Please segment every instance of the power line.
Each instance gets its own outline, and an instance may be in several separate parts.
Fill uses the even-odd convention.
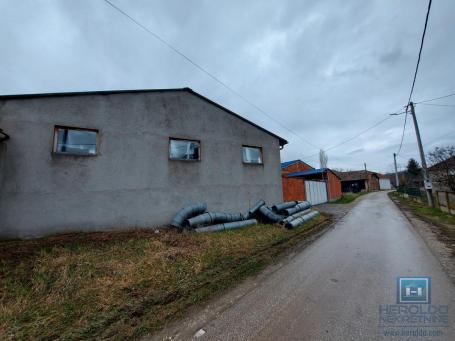
[[[404,138],[406,128],[407,118],[407,108],[406,106],[405,118],[403,128],[400,144],[398,151],[396,154],[399,155],[400,151],[401,151]]]
[[[401,151],[403,143],[406,128],[407,120],[407,111],[409,104],[410,104],[414,89],[420,63],[423,47],[428,21],[430,11],[432,2],[432,0],[429,0],[426,16],[423,33],[422,35],[420,47],[418,57],[415,71],[412,84],[411,89],[407,103],[402,135],[399,148],[397,153],[396,153],[398,156]]]
[[[391,118],[390,116],[387,117],[377,122],[371,126],[362,131],[355,135],[335,145],[331,146],[323,150],[328,151],[337,148],[359,137],[370,130],[378,126]],[[318,153],[314,153],[316,154],[313,154],[302,157],[303,159],[308,158],[314,157],[314,156],[318,155]],[[403,112],[397,112],[392,115],[399,115],[405,113]]]
[[[422,49],[423,49],[424,40],[426,32],[428,21],[430,11],[432,2],[432,0],[429,0],[424,27],[424,28],[421,40],[417,63],[415,71],[411,89],[409,97],[407,104],[409,105],[409,104],[411,100],[414,89],[415,84],[419,66],[421,58]]]
[[[276,119],[271,115],[266,112],[260,107],[252,102],[244,96],[221,80],[199,64],[190,58],[163,38],[135,19],[123,10],[108,0],[104,0],[105,4],[106,3],[133,22],[135,24],[151,35],[169,48],[195,67],[234,94],[261,113],[269,118],[284,129],[299,138],[304,142],[308,144],[317,149],[321,149],[321,148],[312,143],[281,123],[280,121]]]
[[[422,105],[432,106],[447,107],[455,107],[455,104],[442,104],[426,103],[419,103]]]
[[[450,135],[455,134],[455,130],[454,130],[439,136],[426,142],[427,145],[429,145],[436,141],[440,140]],[[406,156],[396,155],[404,159],[411,158],[411,156]]]
[[[455,96],[455,93],[453,93],[443,96],[430,99],[417,102],[413,103],[416,104],[420,104],[428,102],[437,100],[453,96]]]
[[[427,144],[430,144],[447,136],[451,135],[455,133],[455,131],[450,131],[452,132],[449,132],[438,137],[427,142]]]

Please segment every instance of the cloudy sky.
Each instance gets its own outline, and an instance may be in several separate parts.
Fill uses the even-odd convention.
[[[6,94],[123,89],[189,87],[287,139],[289,143],[282,152],[282,161],[300,158],[318,167],[318,148],[327,149],[354,136],[395,112],[401,110],[407,101],[415,68],[428,0],[325,1],[291,0],[264,1],[200,0],[110,0],[115,4],[277,120],[278,124],[229,91],[101,0],[0,0],[0,94]],[[455,93],[455,0],[433,0],[423,53],[413,98],[415,102]],[[397,151],[402,132],[404,115],[392,117],[356,139],[328,151],[330,168],[361,169],[365,161],[370,170],[391,171],[393,167],[392,153]],[[436,146],[455,144],[455,106],[432,106],[423,104],[416,107],[423,140],[427,150]],[[399,164],[405,165],[407,158],[418,156],[413,125],[408,123]],[[455,96],[427,103],[455,104]]]

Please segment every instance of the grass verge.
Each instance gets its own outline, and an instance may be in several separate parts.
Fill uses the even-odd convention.
[[[26,241],[0,241],[0,339],[108,339],[134,339],[161,328],[163,324],[182,315],[185,309],[218,293],[250,275],[255,274],[272,262],[286,250],[323,228],[329,221],[326,216],[320,215],[296,229],[288,230],[272,225],[260,225],[245,229],[207,234],[184,234],[169,230],[156,233],[144,230],[129,232],[78,234],[58,236]]]
[[[455,216],[442,211],[438,208],[431,208],[424,203],[415,201],[409,198],[405,198],[396,192],[387,193],[391,199],[399,202],[399,203],[407,208],[417,216],[437,227],[442,240],[448,244],[452,249],[455,256]]]
[[[341,198],[335,201],[334,201],[330,203],[337,204],[347,204],[352,202],[359,197],[368,193],[370,192],[359,192],[357,193],[343,193]]]

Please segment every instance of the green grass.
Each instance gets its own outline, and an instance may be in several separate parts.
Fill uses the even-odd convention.
[[[397,192],[392,192],[388,195],[393,199],[399,201],[400,204],[404,205],[409,208],[412,212],[418,216],[435,224],[439,227],[440,231],[446,238],[450,245],[455,245],[455,216],[448,213],[442,211],[438,208],[432,208],[426,205],[426,200],[422,202],[415,201],[410,198],[405,198]]]
[[[352,202],[359,197],[368,193],[369,192],[360,192],[356,193],[343,193],[341,198],[335,201],[334,201],[330,203],[339,204],[347,204]]]
[[[205,300],[259,271],[275,260],[286,250],[302,241],[327,222],[327,217],[320,215],[295,230],[287,230],[274,225],[259,225],[245,229],[206,234],[180,233],[169,230],[156,234],[150,231],[140,231],[116,233],[99,233],[66,235],[26,241],[10,241],[0,242],[0,339],[66,339],[70,340],[87,339],[134,339],[161,328],[164,323],[181,316],[188,307]]]

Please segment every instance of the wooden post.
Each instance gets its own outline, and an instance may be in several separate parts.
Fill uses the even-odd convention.
[[[446,199],[448,211],[449,214],[451,214],[450,201],[449,196],[450,198],[449,194],[450,193],[446,191],[445,194],[446,192]]]

